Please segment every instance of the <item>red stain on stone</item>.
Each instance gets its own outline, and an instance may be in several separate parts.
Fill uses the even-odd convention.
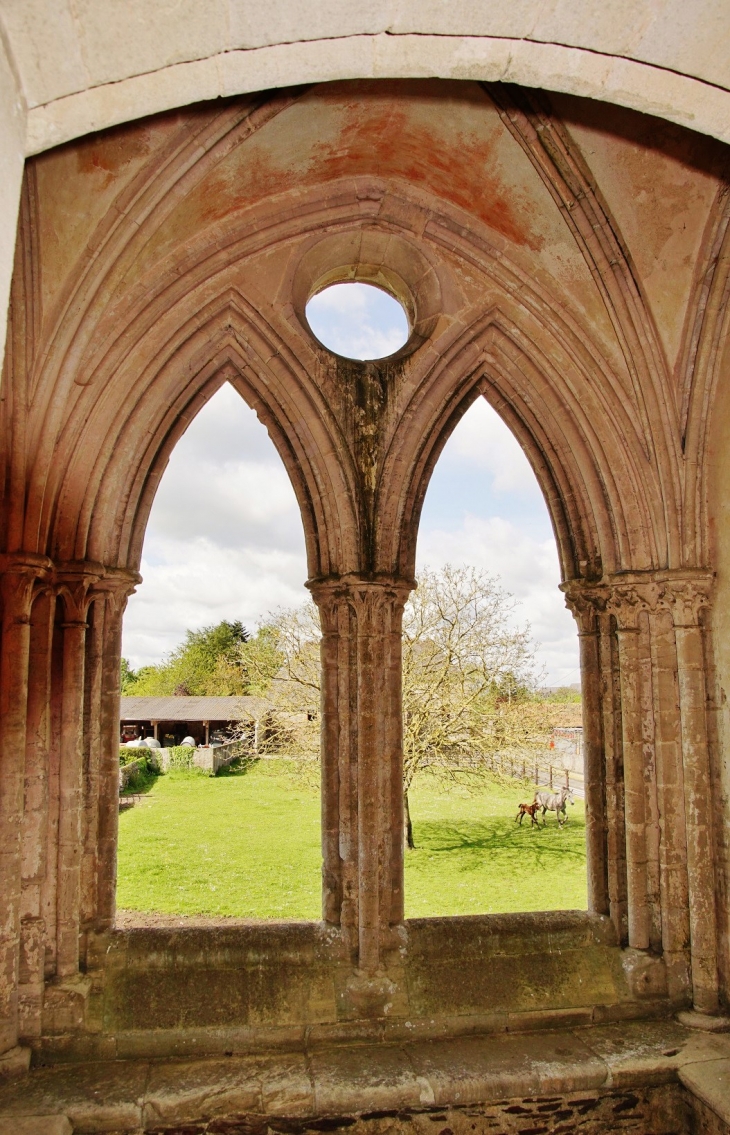
[[[235,211],[282,192],[342,178],[364,175],[399,179],[450,202],[478,218],[513,243],[539,252],[545,242],[530,224],[531,209],[521,192],[503,180],[496,151],[500,136],[491,119],[480,132],[449,131],[448,118],[434,104],[434,123],[428,125],[428,100],[394,95],[369,102],[344,100],[341,92],[332,91],[329,96],[307,104],[309,137],[302,131],[302,119],[291,120],[291,138],[281,131],[273,140],[266,129],[242,144],[235,161],[224,161],[182,208],[187,215],[185,226],[215,223]],[[322,141],[317,128],[317,114],[322,112]],[[334,139],[330,129],[334,119],[340,126]]]
[[[144,156],[149,152],[149,138],[145,129],[131,130],[119,128],[100,135],[93,135],[76,143],[77,149],[77,167],[80,174],[99,173],[105,175],[103,184],[108,184],[116,173],[131,161]]]
[[[246,155],[246,160],[242,167],[221,169],[206,180],[203,187],[203,197],[199,204],[199,218],[206,223],[218,221],[232,212],[263,199],[285,191],[299,184],[303,184],[307,181],[292,170],[284,169],[278,164],[261,148],[256,149],[252,147]]]
[[[319,160],[313,164],[323,179],[364,174],[397,177],[424,188],[476,216],[514,243],[539,251],[543,244],[542,238],[530,229],[527,219],[519,216],[511,189],[500,180],[493,152],[493,140],[489,137],[467,137],[456,132],[443,146],[443,132],[438,133],[414,122],[406,109],[391,105],[385,114],[375,115],[367,112],[360,117],[361,108],[353,106],[337,143],[319,147]]]

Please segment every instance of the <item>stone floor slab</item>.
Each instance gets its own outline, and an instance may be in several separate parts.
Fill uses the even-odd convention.
[[[134,1062],[110,1062],[86,1065],[57,1065],[33,1070],[29,1075],[0,1086],[0,1116],[5,1117],[27,1117],[46,1114],[65,1114],[70,1120],[75,1133],[125,1131],[141,1127],[143,1102],[149,1073],[149,1064]]]
[[[608,1066],[610,1082],[614,1087],[629,1088],[635,1086],[664,1083],[674,1079],[685,1047],[695,1035],[672,1019],[657,1020],[625,1022],[621,1024],[600,1026],[581,1031],[578,1035],[583,1036],[589,1049]]]
[[[38,1115],[21,1118],[5,1119],[0,1118],[0,1135],[73,1135],[73,1128],[67,1116],[49,1115]]]
[[[145,1128],[185,1122],[191,1118],[208,1120],[224,1115],[262,1112],[261,1062],[253,1058],[211,1058],[199,1060],[174,1060],[152,1065],[144,1100],[143,1113]]]
[[[688,1090],[710,1108],[725,1124],[730,1125],[730,1059],[715,1059],[717,1060],[700,1061],[686,1065],[679,1070],[680,1080]]]
[[[313,1076],[315,1115],[337,1115],[428,1106],[434,1102],[430,1086],[417,1077],[409,1060],[403,1050],[395,1046],[377,1046],[354,1045],[330,1050],[319,1050],[310,1056],[310,1069]]]
[[[654,1090],[680,1091],[678,1080],[705,1106],[730,1123],[730,1035],[689,1030],[672,1020],[653,1020],[570,1030],[413,1041],[405,1044],[343,1044],[297,1052],[149,1061],[113,1061],[82,1065],[54,1064],[0,1084],[0,1115],[14,1135],[26,1135],[18,1124],[35,1122],[38,1116],[68,1117],[73,1133],[222,1130],[236,1122],[250,1133],[282,1120],[287,1131],[324,1121],[336,1124],[339,1117],[388,1112],[428,1115],[435,1109],[462,1109],[492,1107],[501,1101],[545,1097],[598,1096]],[[41,1135],[57,1135],[51,1126]]]
[[[607,1076],[606,1065],[591,1052],[584,1042],[570,1033],[558,1034],[553,1033],[495,1037],[472,1037],[440,1042],[422,1042],[405,1047],[419,1077],[431,1085],[435,1105],[462,1105],[483,1100],[535,1094],[593,1089],[605,1083]]]
[[[315,1114],[315,1103],[314,1088],[307,1061],[303,1053],[271,1058],[262,1062],[261,1079],[261,1096],[264,1113],[271,1116],[297,1117]]]

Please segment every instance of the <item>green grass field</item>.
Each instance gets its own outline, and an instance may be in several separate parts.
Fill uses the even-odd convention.
[[[117,903],[120,910],[269,919],[318,919],[320,915],[320,812],[318,788],[302,780],[285,761],[262,761],[241,772],[215,778],[175,771],[158,778],[139,804],[120,815]],[[490,784],[477,794],[445,790],[425,775],[413,787],[410,798],[417,848],[406,853],[406,916],[586,908],[585,830],[582,800],[569,809],[569,823],[560,831],[552,813],[545,829],[531,829],[527,819],[521,827],[513,822],[518,802],[531,792],[520,783]]]

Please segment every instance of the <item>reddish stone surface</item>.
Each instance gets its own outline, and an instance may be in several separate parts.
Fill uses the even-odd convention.
[[[114,922],[119,648],[123,604],[136,583],[146,519],[169,454],[190,419],[225,380],[255,408],[282,456],[301,505],[312,592],[323,613],[323,927],[334,958],[319,959],[335,1014],[367,1031],[392,1018],[404,1027],[415,997],[444,1033],[490,995],[479,981],[497,928],[491,923],[440,1001],[407,982],[418,962],[403,942],[399,612],[412,585],[419,514],[432,469],[453,426],[476,397],[485,396],[511,427],[532,462],[553,519],[566,597],[581,631],[591,907],[611,928],[604,996],[566,1004],[560,975],[537,972],[529,991],[539,1012],[654,1013],[688,1005],[712,1015],[729,991],[727,765],[724,759],[722,686],[713,666],[727,667],[725,581],[726,487],[729,219],[725,151],[666,127],[654,136],[636,117],[531,94],[469,83],[398,82],[325,85],[195,107],[63,147],[29,163],[22,204],[0,422],[4,476],[0,674],[0,1048],[12,1052],[23,1043],[106,1053],[111,1042],[97,1016],[106,968],[95,953]],[[368,365],[335,359],[311,338],[303,314],[311,283],[330,277],[383,278],[410,310],[417,332],[397,357]],[[307,1017],[284,999],[285,974],[273,964],[270,1004],[255,1027],[279,1027],[281,1004],[287,1004],[287,1027],[304,1029]],[[176,1007],[174,964],[162,1016]],[[165,933],[146,943],[151,968]]]

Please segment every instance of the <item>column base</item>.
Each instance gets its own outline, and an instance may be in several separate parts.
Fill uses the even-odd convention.
[[[631,947],[627,947],[622,952],[622,964],[632,993],[637,999],[667,997],[667,973],[664,959],[649,952]]]
[[[92,983],[90,977],[81,974],[55,981],[46,985],[43,1010],[43,1032],[51,1034],[82,1030],[85,1026],[88,1001]]]
[[[343,1006],[346,1016],[358,1018],[382,1018],[388,1016],[395,1006],[398,990],[397,986],[383,973],[371,974],[358,970],[348,980],[342,995]]]
[[[708,1014],[691,1008],[691,1010],[677,1012],[677,1021],[686,1027],[709,1032],[730,1032],[730,1017]]]
[[[24,1046],[17,1046],[0,1055],[0,1077],[4,1078],[9,1077],[13,1077],[22,1075],[28,1071],[30,1065],[31,1049]]]

